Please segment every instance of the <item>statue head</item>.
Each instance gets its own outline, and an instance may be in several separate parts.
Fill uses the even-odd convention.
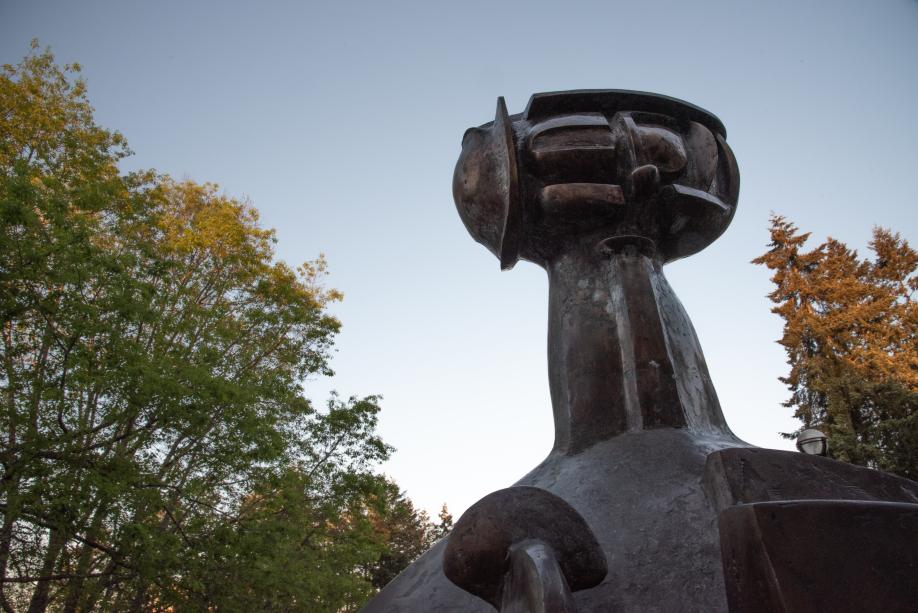
[[[694,254],[713,242],[730,224],[738,199],[739,175],[734,156],[725,141],[725,128],[715,116],[689,103],[656,94],[618,90],[583,90],[533,95],[524,113],[509,116],[503,98],[498,99],[496,120],[465,132],[452,188],[458,211],[470,234],[498,257],[503,269],[511,268],[520,257],[541,264],[572,245],[618,237],[636,237],[651,242],[663,263]]]

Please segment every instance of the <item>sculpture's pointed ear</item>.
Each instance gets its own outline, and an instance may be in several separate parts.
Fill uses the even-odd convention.
[[[503,194],[505,206],[505,213],[500,246],[500,262],[502,270],[507,270],[513,267],[519,258],[522,229],[521,197],[519,191],[519,182],[515,143],[512,122],[509,117],[504,97],[499,97],[497,103],[496,117],[494,122],[497,151],[503,164],[502,173],[504,175]]]
[[[463,138],[463,148],[454,174],[453,193],[458,211],[466,227],[475,240],[484,245],[499,258],[502,270],[512,268],[519,258],[522,233],[522,219],[516,148],[512,124],[503,97],[497,100],[497,110],[495,120],[489,124],[468,130]]]

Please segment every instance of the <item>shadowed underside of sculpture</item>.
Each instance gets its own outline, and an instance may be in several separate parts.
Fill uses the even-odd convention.
[[[669,97],[614,89],[535,94],[522,114],[510,116],[501,98],[494,121],[466,132],[452,187],[459,214],[471,235],[497,256],[504,270],[523,258],[546,268],[549,278],[548,368],[555,427],[555,445],[546,459],[513,487],[483,500],[459,520],[453,534],[419,559],[368,604],[364,611],[541,611],[548,613],[624,611],[728,611],[717,519],[730,492],[743,488],[744,478],[709,460],[730,448],[749,447],[731,433],[724,420],[693,326],[662,272],[663,264],[698,252],[719,237],[734,216],[739,190],[739,173],[721,121],[703,109]],[[822,477],[853,498],[849,475],[827,459]],[[576,541],[588,556],[573,566],[564,544]],[[799,455],[779,452],[767,462],[796,467]],[[553,520],[573,541],[562,541],[548,527]],[[764,456],[747,456],[742,460],[752,466]]]

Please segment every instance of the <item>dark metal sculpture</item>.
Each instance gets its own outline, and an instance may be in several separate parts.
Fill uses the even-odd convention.
[[[606,558],[594,535],[581,516],[567,503],[545,490],[531,487],[513,487],[490,494],[467,510],[452,530],[443,563],[445,575],[457,585],[492,604],[503,612],[575,613],[572,592],[593,587],[602,581],[607,571]]]
[[[768,484],[749,490],[745,478],[726,469],[738,452],[753,452],[727,428],[691,322],[662,273],[664,263],[699,252],[725,231],[736,209],[740,177],[721,122],[708,112],[674,98],[612,89],[535,94],[522,114],[510,116],[499,98],[495,121],[466,132],[452,187],[458,211],[470,234],[498,257],[502,268],[511,268],[521,257],[544,267],[549,273],[549,377],[556,431],[552,453],[513,488],[502,492],[508,506],[497,540],[482,535],[478,505],[460,520],[448,543],[440,542],[372,600],[366,611],[493,611],[493,605],[516,611],[728,611],[718,518],[729,506],[762,501],[736,498],[735,491],[775,492]],[[609,570],[598,585],[576,592],[574,585],[588,586],[597,569],[589,565],[561,572],[571,591],[558,588],[558,573],[566,554],[541,538],[539,528],[552,515],[536,502],[540,489],[570,506],[568,519],[578,535],[594,534]],[[837,462],[785,452],[771,452],[768,466],[792,475],[800,461],[825,461],[821,478],[850,493],[853,476]],[[468,577],[475,570],[456,563],[476,540],[488,589]],[[530,550],[514,544],[525,540],[527,525],[539,546]],[[535,515],[513,524],[512,510],[527,508]],[[541,570],[519,571],[539,557]],[[503,565],[493,565],[500,552],[511,552]],[[521,593],[535,589],[542,600]],[[493,509],[488,497],[478,504]],[[557,607],[548,601],[561,593]]]
[[[812,455],[754,448],[735,448],[712,453],[707,460],[704,484],[719,512],[719,530],[727,598],[731,613],[806,613],[814,611],[853,613],[918,610],[918,491],[918,483],[889,474]]]
[[[619,433],[665,426],[729,435],[689,320],[661,272],[663,263],[701,251],[727,228],[735,210],[739,186],[738,170],[720,122],[704,110],[669,98],[636,92],[598,91],[534,95],[524,115],[510,118],[501,98],[494,123],[467,131],[454,179],[454,199],[470,234],[497,255],[505,269],[522,257],[546,268],[550,279],[549,326],[549,374],[556,420],[556,451],[575,453]]]
[[[830,500],[794,500],[740,505],[728,509],[720,516],[720,529],[723,552],[727,595],[730,611],[746,613],[803,613],[825,611],[853,613],[918,610],[918,516],[915,504]]]

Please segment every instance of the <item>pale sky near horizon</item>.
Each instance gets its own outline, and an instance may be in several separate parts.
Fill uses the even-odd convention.
[[[446,501],[456,516],[483,495],[517,481],[550,451],[553,433],[546,372],[547,281],[542,269],[526,262],[503,274],[495,258],[468,236],[451,203],[451,178],[464,129],[493,119],[496,96],[505,95],[511,114],[522,111],[531,93],[566,89],[611,88],[646,90],[682,98],[712,111],[724,122],[743,177],[738,212],[724,236],[702,253],[666,267],[666,274],[694,322],[728,422],[739,437],[761,446],[792,449],[777,433],[795,428],[779,376],[786,373],[785,355],[777,343],[782,321],[768,311],[769,272],[748,262],[765,250],[769,211],[783,214],[820,240],[830,234],[863,252],[873,225],[890,227],[918,244],[918,200],[912,180],[918,167],[918,2],[911,0],[652,2],[392,2],[82,1],[0,0],[0,63],[16,63],[35,36],[63,62],[81,62],[98,123],[123,132],[135,153],[124,168],[152,167],[180,178],[217,182],[228,194],[251,198],[265,226],[278,229],[277,255],[293,265],[325,252],[332,285],[344,291],[345,301],[333,308],[344,324],[333,363],[336,377],[307,382],[307,395],[320,404],[332,388],[345,395],[383,394],[380,432],[399,451],[384,468],[418,505],[433,513]]]

